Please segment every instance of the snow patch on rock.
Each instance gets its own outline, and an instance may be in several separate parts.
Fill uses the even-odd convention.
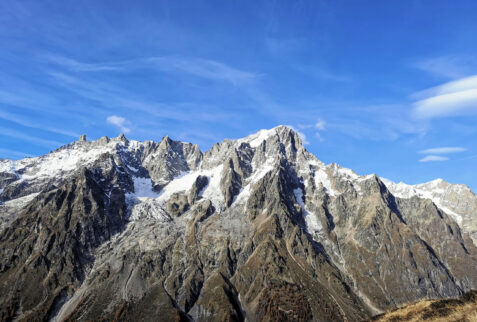
[[[216,209],[221,210],[224,208],[224,199],[220,188],[221,174],[223,169],[223,165],[220,165],[212,169],[201,172],[202,175],[206,175],[209,179],[207,186],[203,190],[199,195],[202,197],[210,200]]]
[[[323,228],[316,215],[315,213],[309,212],[304,202],[303,197],[304,199],[302,188],[298,188],[293,190],[296,199],[302,210],[303,215],[304,217],[308,232],[313,235],[322,231]]]
[[[270,138],[271,136],[276,135],[276,130],[274,127],[273,129],[267,130],[262,130],[243,139],[237,140],[238,144],[245,142],[249,144],[252,148],[256,148],[257,147],[264,141]]]

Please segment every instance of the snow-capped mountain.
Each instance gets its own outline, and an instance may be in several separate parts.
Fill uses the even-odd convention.
[[[288,127],[281,126],[236,140],[225,140],[202,153],[197,145],[175,141],[166,136],[160,142],[127,140],[124,136],[87,141],[85,137],[44,156],[19,160],[0,160],[0,215],[1,233],[0,288],[2,292],[0,319],[50,319],[54,320],[123,319],[156,320],[159,315],[166,320],[180,319],[191,320],[360,320],[400,304],[425,298],[455,297],[477,286],[477,249],[470,237],[476,238],[476,197],[469,188],[439,180],[416,186],[392,183],[375,175],[361,176],[336,164],[325,165],[305,149],[298,135]]]

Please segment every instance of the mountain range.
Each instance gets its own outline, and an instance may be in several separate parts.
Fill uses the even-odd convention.
[[[0,320],[5,321],[85,321],[90,320],[135,321],[360,321],[411,302],[427,299],[455,298],[477,288],[477,197],[467,186],[448,183],[441,179],[414,186],[392,182],[373,174],[361,176],[334,163],[326,165],[306,150],[298,134],[291,127],[280,126],[236,140],[224,140],[203,153],[197,145],[173,140],[166,135],[160,142],[128,140],[125,136],[88,141],[85,137],[40,157],[0,161]]]

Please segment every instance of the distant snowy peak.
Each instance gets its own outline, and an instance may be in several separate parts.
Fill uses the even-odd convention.
[[[452,184],[447,182],[440,178],[431,181],[426,183],[411,185],[401,182],[395,183],[390,180],[385,178],[381,178],[381,179],[392,193],[397,197],[404,198],[411,198],[415,196],[428,199],[437,198],[441,197],[447,194],[454,193],[464,193],[473,194],[472,190],[468,186],[461,184]]]
[[[440,178],[423,184],[409,185],[402,182],[396,183],[382,177],[382,180],[393,195],[400,198],[408,199],[414,197],[429,199],[434,202],[435,205],[454,218],[459,224],[463,223],[464,219],[470,216],[472,211],[476,210],[473,206],[477,204],[477,198],[470,188],[461,184],[452,184],[447,182]]]

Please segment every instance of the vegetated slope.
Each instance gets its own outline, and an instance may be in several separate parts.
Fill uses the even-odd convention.
[[[477,321],[477,291],[471,291],[456,299],[429,300],[425,300],[402,307],[380,315],[373,318],[372,321],[380,321],[385,322],[390,321],[397,322],[401,321],[412,322],[424,321],[445,322],[453,321],[470,322]]]

